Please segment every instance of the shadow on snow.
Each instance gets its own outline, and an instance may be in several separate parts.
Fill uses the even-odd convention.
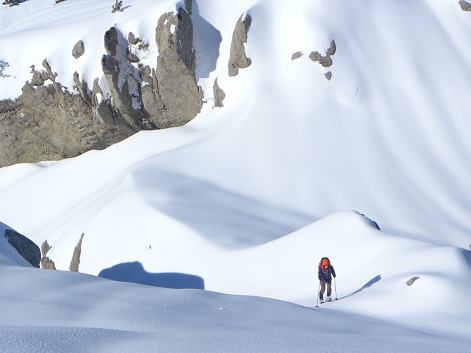
[[[153,208],[171,217],[184,223],[209,240],[222,246],[242,248],[259,245],[286,235],[312,222],[312,217],[287,209],[264,203],[246,196],[227,190],[207,181],[161,170],[157,167],[147,165],[134,171],[133,176],[136,180],[142,198]]]
[[[179,289],[184,289],[188,288],[197,289],[204,289],[204,281],[201,277],[194,275],[179,273],[150,273],[145,270],[140,262],[136,262],[122,263],[101,271],[98,276],[104,278],[112,280],[142,284],[152,286]]]
[[[370,287],[381,280],[382,279],[381,275],[378,275],[372,279],[365,284],[359,289],[347,295],[340,298],[338,299],[342,299],[350,297]]]

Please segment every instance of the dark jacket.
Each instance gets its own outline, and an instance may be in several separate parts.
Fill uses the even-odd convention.
[[[318,279],[321,281],[327,282],[331,282],[333,276],[335,279],[336,275],[333,265],[329,265],[328,269],[324,273],[324,271],[321,267],[318,271]]]

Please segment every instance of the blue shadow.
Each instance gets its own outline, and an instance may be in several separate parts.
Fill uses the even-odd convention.
[[[204,280],[198,276],[180,273],[150,273],[145,271],[141,263],[136,261],[136,262],[125,263],[119,264],[107,269],[101,271],[98,276],[104,278],[112,280],[148,285],[149,286],[161,287],[179,289],[186,289],[190,288],[197,289],[204,289]]]
[[[142,198],[153,208],[183,223],[194,230],[200,235],[221,246],[233,248],[244,248],[263,244],[288,234],[312,222],[312,217],[292,210],[261,202],[253,198],[229,191],[214,184],[204,180],[166,171],[159,169],[156,162],[147,162],[145,166],[137,169],[132,173]],[[167,153],[165,158],[160,156],[154,161],[163,161],[171,155]]]
[[[194,46],[196,50],[196,82],[201,78],[208,78],[211,72],[212,72],[216,69],[217,61],[219,54],[220,43],[222,42],[222,36],[219,30],[218,30],[210,23],[200,15],[199,9],[197,1],[193,1],[192,6],[192,13],[191,18],[193,23],[194,41]]]
[[[350,294],[338,299],[340,299],[350,297],[370,287],[374,284],[380,281],[382,277],[380,276],[382,275],[378,275],[372,279],[365,284],[359,289]]]

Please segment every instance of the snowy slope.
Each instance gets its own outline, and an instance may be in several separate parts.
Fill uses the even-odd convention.
[[[3,261],[0,265],[2,276],[0,283],[2,317],[0,321],[0,348],[2,352],[30,353],[41,352],[128,352],[132,351],[161,352],[175,351],[182,352],[284,352],[288,351],[305,352],[321,351],[342,352],[406,352],[467,352],[471,341],[452,335],[436,335],[409,329],[372,317],[330,312],[327,307],[307,308],[287,302],[258,297],[226,295],[213,292],[191,289],[174,290],[112,281],[88,275],[59,271],[51,271],[35,269],[26,264],[6,265]],[[8,258],[11,247],[1,242],[0,259]],[[345,300],[341,298],[338,302],[326,304],[333,307]],[[437,322],[442,318],[436,317]]]
[[[310,351],[321,331],[345,348],[352,333],[359,347],[371,349],[386,337],[408,336],[423,348],[411,349],[409,340],[391,339],[398,351],[438,351],[444,342],[451,351],[467,351],[463,342],[449,337],[471,338],[471,254],[471,196],[468,191],[471,169],[470,109],[466,95],[471,89],[470,13],[464,12],[454,0],[361,2],[353,1],[236,1],[197,0],[193,5],[197,75],[207,100],[200,115],[184,127],[140,133],[103,151],[92,151],[74,159],[0,168],[0,221],[40,244],[47,240],[52,247],[48,255],[60,270],[68,270],[74,248],[83,234],[80,272],[151,285],[177,285],[222,293],[274,298],[313,308],[317,303],[316,267],[320,257],[329,255],[337,271],[336,294],[338,301],[317,309],[329,326],[323,331],[321,320],[311,310],[284,302],[222,295],[193,290],[174,291],[116,283],[84,275],[38,272],[38,284],[45,275],[53,293],[59,286],[74,291],[75,283],[88,293],[74,315],[60,327],[74,326],[78,338],[88,326],[103,329],[96,339],[110,340],[117,330],[155,333],[146,338],[136,338],[139,343],[156,340],[155,331],[168,324],[157,321],[161,308],[148,314],[132,310],[130,323],[114,326],[117,291],[127,291],[120,300],[128,303],[135,295],[146,309],[161,296],[174,299],[183,310],[174,313],[180,320],[185,310],[197,310],[194,320],[200,322],[207,306],[240,300],[247,312],[237,320],[226,318],[227,333],[218,331],[214,315],[190,328],[205,340],[219,335],[210,351],[217,350],[217,343],[235,339],[229,333],[248,320],[252,326],[243,333],[246,340],[279,336],[284,346],[300,327],[310,327],[308,338],[299,338],[299,351]],[[53,6],[54,1],[31,0],[13,8],[1,8],[0,59],[4,63],[0,83],[0,98],[12,97],[30,77],[29,65],[39,66],[46,56],[63,84],[72,87],[72,73],[77,70],[85,80],[100,77],[100,59],[104,51],[102,34],[112,25],[152,43],[145,62],[155,66],[157,50],[153,38],[158,15],[182,5],[175,1],[129,0],[123,13],[111,14],[112,1],[68,0]],[[233,28],[242,12],[253,17],[245,49],[253,64],[235,77],[228,77],[227,65]],[[106,291],[100,302],[108,304],[89,325],[76,320],[88,307],[90,298]],[[324,53],[334,39],[337,49],[329,69],[309,60],[310,51]],[[12,332],[27,326],[33,336],[50,334],[47,328],[35,329],[31,326],[49,326],[48,317],[12,325]],[[215,78],[226,94],[223,108],[213,109],[212,84]],[[77,63],[69,53],[79,38],[93,46]],[[258,307],[277,306],[267,317],[248,319]],[[29,278],[30,269],[9,269],[7,273],[20,273]],[[21,280],[13,281],[12,290],[23,293]],[[260,336],[248,334],[260,324],[264,327]],[[144,327],[132,329],[132,320],[145,321]],[[410,287],[405,283],[415,275],[420,278]],[[249,350],[260,351],[262,347],[252,342]],[[177,329],[171,339],[179,340],[182,331]],[[379,223],[381,232],[362,214]],[[25,44],[20,52],[13,44],[20,41]],[[300,59],[291,60],[296,51],[304,53]],[[266,320],[282,324],[265,328]],[[65,299],[63,311],[74,304]],[[279,319],[289,306],[288,319]],[[446,337],[423,336],[421,331]],[[9,316],[24,317],[13,309]],[[369,341],[372,330],[379,336]],[[331,70],[331,81],[323,75]]]
[[[469,199],[463,191],[471,176],[469,130],[470,107],[465,102],[471,83],[469,58],[471,51],[467,38],[470,28],[469,15],[453,1],[418,1],[412,6],[392,1],[359,6],[337,2],[299,2],[298,6],[260,1],[235,4],[223,22],[221,3],[214,1],[202,1],[195,4],[196,49],[203,53],[199,60],[199,77],[209,101],[193,125],[202,132],[179,144],[188,146],[162,155],[156,151],[155,163],[169,171],[210,182],[222,188],[260,200],[264,203],[288,208],[303,218],[295,226],[301,226],[336,211],[354,209],[369,215],[388,231],[438,242],[444,242],[467,249],[470,242]],[[99,76],[102,38],[84,38],[98,48],[79,61],[81,67],[70,67],[76,60],[67,54],[82,34],[81,26],[70,27],[58,20],[62,32],[76,33],[66,41],[52,41],[42,52],[31,51],[34,55],[20,55],[11,43],[26,30],[13,31],[13,24],[2,37],[2,54],[11,65],[5,71],[3,98],[14,91],[11,87],[28,79],[30,64],[39,65],[46,56],[66,86],[72,86],[70,72],[76,70],[87,80]],[[101,1],[88,4],[89,10],[73,15],[77,21],[80,14],[90,27],[89,37],[117,22],[124,32],[133,31],[152,44],[155,24],[145,15],[139,23],[137,15],[144,12],[154,17],[172,7],[167,1],[152,5],[140,0],[115,17]],[[247,45],[253,64],[234,78],[227,77],[227,61],[234,22],[244,10],[254,18]],[[326,50],[333,38],[337,44],[337,52],[333,57],[332,80],[326,80],[322,73],[328,70],[308,58],[309,52]],[[215,77],[226,93],[225,109],[211,110],[212,81]],[[46,9],[75,10],[74,1],[69,0],[56,5],[42,5]],[[209,133],[207,125],[222,124],[223,133]],[[150,47],[149,64],[155,65],[156,49]],[[8,11],[31,7],[37,2],[29,1]],[[300,59],[290,60],[295,50],[305,53]],[[17,65],[27,68],[28,73],[14,73]],[[29,65],[22,65],[20,58],[29,61]],[[42,42],[28,35],[28,41]],[[29,26],[40,26],[30,19]],[[213,57],[219,53],[216,67]],[[203,140],[194,146],[194,139]],[[219,48],[207,48],[219,44]]]

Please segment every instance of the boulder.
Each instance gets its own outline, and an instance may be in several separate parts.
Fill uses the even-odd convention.
[[[37,268],[40,268],[41,254],[39,248],[36,244],[23,235],[15,231],[10,229],[6,229],[4,233],[5,238],[7,238],[9,244],[13,246],[20,255],[33,266]]]
[[[79,58],[84,54],[85,50],[84,42],[81,40],[79,40],[74,46],[72,50],[72,54],[76,60],[77,59]]]

